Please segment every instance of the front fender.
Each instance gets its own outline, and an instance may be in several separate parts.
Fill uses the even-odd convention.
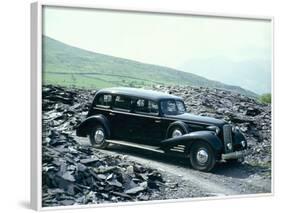
[[[111,133],[110,130],[110,124],[107,118],[103,115],[99,115],[94,115],[87,118],[81,123],[80,123],[76,129],[76,135],[78,136],[85,137],[90,134],[91,129],[96,125],[102,125],[105,129],[107,137],[109,138]]]
[[[184,131],[186,133],[190,132],[189,131],[188,125],[185,123],[181,121],[176,121],[172,123],[168,126],[166,133],[166,138],[169,138],[170,132],[172,129],[173,128],[177,126],[181,127]]]
[[[188,151],[194,142],[199,141],[208,143],[213,149],[215,151],[216,155],[221,154],[223,149],[223,144],[217,135],[212,131],[196,131],[178,137],[166,139],[162,141],[161,142],[161,147],[165,148],[170,147],[172,147],[178,145],[184,145],[186,146],[186,150]]]

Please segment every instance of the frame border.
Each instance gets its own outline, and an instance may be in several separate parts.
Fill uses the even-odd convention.
[[[31,4],[31,68],[31,131],[31,169],[30,173],[31,177],[30,181],[31,188],[31,192],[30,196],[31,200],[31,208],[35,210],[39,210],[42,208],[42,204],[41,200],[42,196],[42,172],[41,170],[42,166],[41,162],[42,150],[42,144],[41,146],[42,138],[42,119],[42,92],[42,80],[42,44],[41,46],[42,38],[42,30],[41,26],[42,16],[42,5],[38,2]]]
[[[274,45],[274,16],[255,16],[235,14],[227,14],[207,12],[200,12],[181,10],[142,8],[138,7],[109,5],[101,4],[97,2],[89,4],[81,3],[75,3],[75,4],[63,1],[56,1],[40,0],[31,4],[30,8],[31,12],[30,19],[31,27],[31,47],[31,76],[31,86],[30,90],[31,98],[31,128],[30,132],[31,136],[31,145],[30,149],[31,153],[31,169],[30,173],[31,177],[30,181],[31,189],[30,198],[31,204],[31,208],[38,211],[69,209],[81,209],[101,207],[139,205],[182,202],[231,199],[236,198],[271,197],[275,194],[274,188],[275,182],[275,155],[274,144],[275,140],[274,135],[274,97],[274,54],[275,50]],[[187,198],[163,200],[158,200],[135,202],[130,202],[103,204],[95,204],[64,206],[42,207],[42,91],[42,30],[43,10],[44,6],[78,9],[88,9],[109,11],[116,12],[146,13],[172,15],[192,16],[216,18],[238,19],[249,20],[269,21],[271,25],[272,50],[271,69],[271,92],[272,96],[271,115],[271,161],[272,159],[271,193],[252,194],[242,195],[232,195],[224,197]]]

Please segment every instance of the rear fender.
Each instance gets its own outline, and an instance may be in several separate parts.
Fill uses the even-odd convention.
[[[90,134],[91,129],[95,126],[98,125],[102,125],[105,129],[107,137],[109,138],[111,133],[110,130],[110,124],[107,118],[103,115],[94,115],[87,118],[81,123],[79,125],[76,129],[76,135],[78,136],[85,137]]]
[[[198,141],[207,143],[208,144],[212,147],[216,155],[218,155],[222,153],[223,148],[223,144],[216,134],[212,131],[196,131],[178,137],[166,139],[160,142],[161,146],[161,147],[165,149],[171,147],[178,145],[184,145],[186,146],[186,150],[188,153],[190,149],[192,145],[192,144],[198,142]]]

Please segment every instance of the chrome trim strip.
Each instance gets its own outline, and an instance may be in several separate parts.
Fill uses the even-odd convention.
[[[139,144],[126,141],[114,140],[105,140],[108,142],[114,144],[126,146],[137,148],[141,149],[155,152],[162,153],[162,154],[165,153],[164,150],[160,149],[156,146],[152,146],[143,144]]]
[[[154,116],[145,115],[143,114],[139,114],[131,112],[119,111],[116,110],[103,108],[93,107],[93,109],[101,110],[106,111],[112,112],[113,113],[117,113],[129,115],[133,115],[135,116],[151,118],[156,119],[166,120],[173,121],[177,121],[181,119],[170,118],[166,117]],[[210,125],[210,123],[206,123],[202,122],[202,123],[190,121],[186,121],[191,125],[193,124],[197,125],[195,124],[202,125]]]
[[[94,109],[96,109],[110,112],[114,113],[118,113],[122,114],[131,115],[142,117],[146,117],[150,118],[159,119],[157,120],[164,118],[159,116],[158,117],[156,116],[152,116],[140,114],[135,113],[131,112],[120,111],[111,109],[100,108],[94,107]]]

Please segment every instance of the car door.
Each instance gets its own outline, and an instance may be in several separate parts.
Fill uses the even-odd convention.
[[[101,114],[105,116],[107,119],[111,119],[110,118],[109,114],[111,110],[112,99],[112,95],[110,94],[101,94],[96,97],[95,98],[94,102],[92,106],[93,107],[91,111],[91,115],[97,115]]]
[[[148,144],[150,145],[154,145],[158,144],[161,140],[162,133],[161,130],[161,119],[159,116],[158,104],[152,100],[148,100],[140,98],[136,100],[134,109],[131,120],[132,138],[135,142]]]
[[[114,101],[111,112],[109,114],[111,123],[112,133],[113,138],[120,140],[130,140],[131,138],[132,131],[130,123],[131,123],[131,118],[130,114],[131,110],[131,102],[132,102],[131,98],[126,96],[121,95],[117,95],[114,97]]]

